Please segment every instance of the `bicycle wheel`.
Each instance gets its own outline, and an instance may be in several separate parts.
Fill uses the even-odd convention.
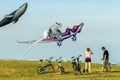
[[[79,63],[78,65],[78,70],[82,76],[82,74],[81,67]]]
[[[74,73],[76,75],[78,75],[79,74],[78,67],[76,66],[73,67]]]
[[[47,67],[43,67],[39,66],[37,69],[37,73],[40,74],[46,73],[48,71]]]
[[[63,66],[59,66],[59,71],[62,73],[66,72],[65,71]]]

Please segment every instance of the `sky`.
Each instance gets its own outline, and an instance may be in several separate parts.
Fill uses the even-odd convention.
[[[54,59],[58,58],[58,57],[62,56],[64,60],[70,60],[70,57],[74,56],[83,55],[83,62],[85,57],[84,52],[88,46],[91,49],[94,54],[92,56],[92,62],[99,63],[103,62],[101,60],[103,53],[101,49],[102,46],[105,46],[108,51],[109,51],[110,55],[110,62],[113,63],[120,63],[119,58],[120,58],[119,49],[120,37],[118,36],[120,33],[120,9],[119,0],[34,0],[11,0],[13,1],[5,0],[1,0],[0,3],[0,19],[1,21],[4,17],[6,15],[19,8],[22,4],[27,3],[28,3],[28,7],[26,11],[16,24],[11,23],[5,26],[0,28],[0,59],[17,59],[24,54],[24,51],[31,45],[27,44],[21,44],[17,43],[17,41],[21,41],[34,40],[38,39],[43,36],[43,32],[49,28],[53,24],[56,22],[61,22],[63,26],[62,27],[61,31],[64,31],[67,27],[71,27],[76,24],[79,24],[80,22],[84,22],[84,26],[80,34],[77,35],[77,40],[78,41],[74,42],[70,39],[64,40],[62,46],[60,47],[57,46],[56,42],[52,43],[46,43],[38,44],[31,49],[23,58],[22,56],[22,60],[28,60],[35,59],[48,58],[54,55]]]

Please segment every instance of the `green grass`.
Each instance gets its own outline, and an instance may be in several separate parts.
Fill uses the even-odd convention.
[[[25,61],[9,60],[0,60],[0,80],[120,80],[120,65],[112,65],[112,71],[110,72],[105,72],[101,73],[100,71],[101,67],[101,64],[98,64],[92,63],[92,68],[91,73],[83,74],[84,75],[79,75],[75,76],[73,72],[72,65],[71,67],[71,62],[63,62],[63,65],[65,68],[66,73],[64,74],[60,74],[57,69],[57,63],[54,62],[54,66],[56,70],[56,73],[52,73],[48,72],[50,73],[41,74],[37,74],[37,67],[41,64],[37,61]],[[82,63],[82,68],[84,65],[84,63]]]

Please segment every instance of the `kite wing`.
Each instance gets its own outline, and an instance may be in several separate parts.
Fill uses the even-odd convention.
[[[47,38],[41,38],[39,42],[37,43],[45,43],[52,42],[56,42],[58,40],[56,38],[52,36],[53,37]],[[30,41],[18,41],[16,42],[20,43],[33,44],[39,40],[34,40]]]
[[[33,40],[31,41],[18,41],[16,42],[21,43],[32,44],[34,43],[38,40]]]
[[[13,18],[15,16],[13,15],[7,15],[4,17],[9,18]]]

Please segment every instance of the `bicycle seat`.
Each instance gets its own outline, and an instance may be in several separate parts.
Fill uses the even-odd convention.
[[[42,59],[38,60],[41,62],[44,60]]]

